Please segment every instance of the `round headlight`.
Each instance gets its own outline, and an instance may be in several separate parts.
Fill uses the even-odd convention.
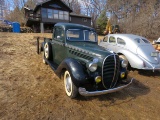
[[[124,60],[122,60],[121,65],[123,68],[126,68],[128,64],[128,61]]]
[[[90,63],[88,67],[88,69],[92,72],[96,71],[97,69],[97,63]]]
[[[92,62],[88,63],[87,68],[92,72],[96,71],[97,70],[97,66],[98,60],[97,58],[94,58]]]

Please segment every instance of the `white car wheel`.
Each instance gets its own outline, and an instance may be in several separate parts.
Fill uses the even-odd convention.
[[[65,71],[64,76],[64,81],[65,91],[68,97],[69,96],[71,98],[75,98],[76,97],[78,93],[78,89],[77,88],[72,81],[72,78],[69,72],[70,71]]]

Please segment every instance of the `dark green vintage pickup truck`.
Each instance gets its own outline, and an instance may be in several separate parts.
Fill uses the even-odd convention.
[[[94,29],[89,27],[77,24],[65,23],[59,23],[54,26],[53,31],[53,39],[44,38],[44,42],[42,43],[40,48],[38,47],[43,54],[43,62],[49,65],[55,72],[60,78],[64,80],[64,86],[66,94],[71,98],[75,98],[79,94],[85,96],[91,96],[105,94],[115,92],[120,90],[126,87],[131,84],[133,79],[127,79],[127,71],[126,69],[127,63],[125,60],[121,60],[118,55],[102,47],[98,46],[97,35]],[[37,38],[37,44],[39,42]]]

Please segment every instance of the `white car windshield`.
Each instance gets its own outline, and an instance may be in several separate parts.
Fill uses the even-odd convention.
[[[97,36],[96,33],[93,31],[86,30],[74,29],[69,29],[68,31],[67,29],[67,33],[66,37],[67,35],[67,40],[72,41],[86,41],[97,42],[97,38],[96,40]]]
[[[134,40],[138,43],[151,43],[149,41],[143,38],[141,39],[142,38],[137,38]]]

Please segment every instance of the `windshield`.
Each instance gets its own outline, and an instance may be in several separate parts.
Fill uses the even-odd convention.
[[[139,38],[137,38],[134,40],[138,43],[151,43],[147,40],[142,38],[143,39]]]
[[[86,30],[74,29],[70,29],[68,30],[67,31],[67,40],[72,41],[86,41],[97,42],[96,36],[97,37],[95,32],[93,31]]]

